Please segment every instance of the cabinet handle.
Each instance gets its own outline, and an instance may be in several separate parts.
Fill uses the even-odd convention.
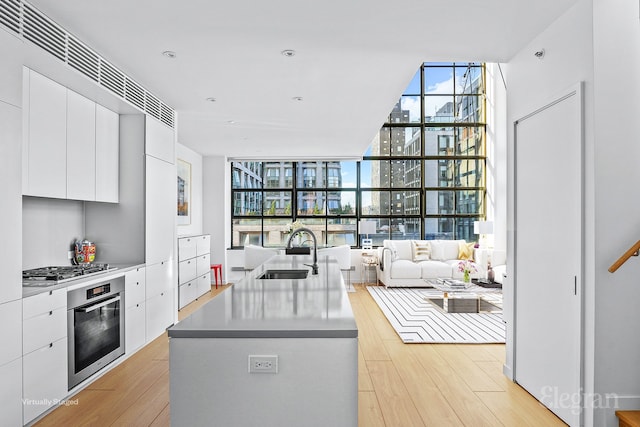
[[[164,296],[164,293],[161,293],[161,296]]]
[[[49,346],[49,348],[52,348],[53,347],[53,343],[50,343]]]
[[[50,311],[49,313],[50,317],[53,313],[53,311]]]
[[[139,282],[136,282],[136,285],[139,285]]]
[[[139,304],[136,304],[136,307],[139,307]]]
[[[53,291],[49,291],[49,292],[50,297],[53,293]]]

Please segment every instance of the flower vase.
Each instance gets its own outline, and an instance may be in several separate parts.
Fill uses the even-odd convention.
[[[464,270],[464,274],[463,279],[464,283],[469,283],[470,281],[470,271],[468,270]]]

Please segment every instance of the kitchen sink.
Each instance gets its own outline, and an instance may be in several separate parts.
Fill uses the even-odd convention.
[[[258,276],[258,279],[281,279],[279,280],[288,279],[303,279],[307,278],[309,271],[306,269],[279,270],[275,269],[270,269],[265,271],[262,275]]]

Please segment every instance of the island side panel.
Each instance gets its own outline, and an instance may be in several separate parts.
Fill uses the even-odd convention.
[[[251,425],[270,426],[312,426],[356,427],[358,407],[357,354],[357,338],[183,338],[170,338],[170,382],[171,426]],[[248,355],[278,355],[278,374],[248,373]]]

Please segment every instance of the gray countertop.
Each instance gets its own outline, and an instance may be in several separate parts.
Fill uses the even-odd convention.
[[[225,290],[191,315],[167,330],[171,338],[348,338],[357,337],[357,328],[347,293],[337,261],[329,257],[318,257],[319,275],[312,275],[310,269],[306,264],[311,264],[312,260],[310,256],[288,256],[282,255],[273,258],[247,275],[244,279]],[[309,276],[305,279],[257,279],[266,269],[309,269]]]
[[[54,283],[49,286],[23,286],[23,293],[22,297],[25,298],[42,293],[64,288],[73,289],[121,276],[127,272],[136,268],[145,266],[145,264],[110,264],[114,269],[99,273],[86,276],[80,276],[71,280],[66,281],[62,283]]]

